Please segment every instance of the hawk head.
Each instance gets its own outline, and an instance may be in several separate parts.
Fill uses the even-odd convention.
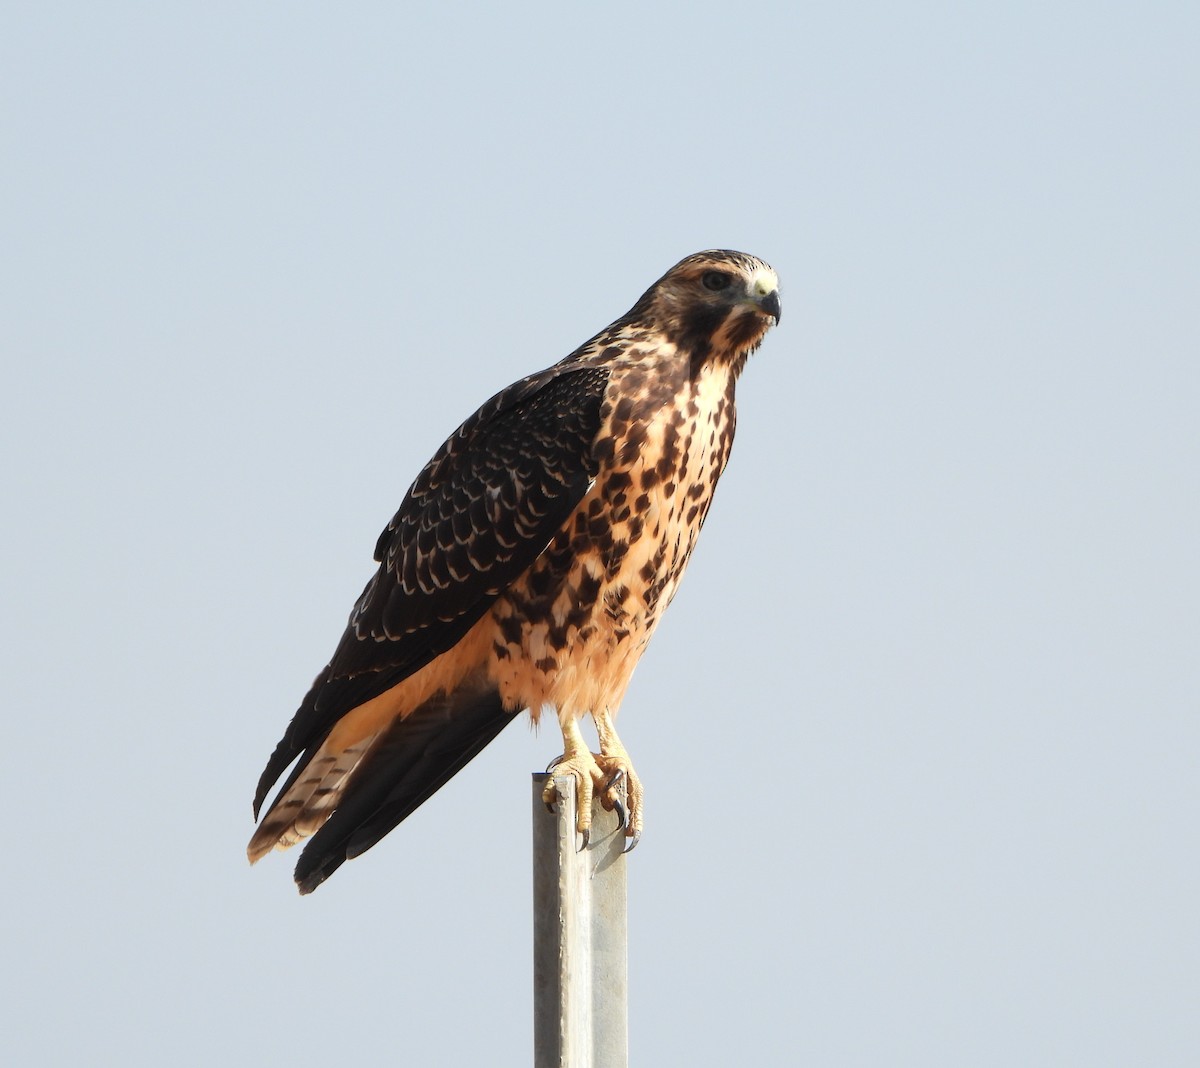
[[[758,347],[767,330],[781,318],[778,277],[769,264],[745,253],[727,250],[711,250],[687,256],[650,287],[627,316],[661,330],[674,344],[691,355],[693,364],[710,360],[730,361],[738,371],[749,355]]]

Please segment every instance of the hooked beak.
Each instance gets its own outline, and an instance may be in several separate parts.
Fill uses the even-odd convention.
[[[781,316],[781,303],[778,289],[774,289],[765,294],[758,294],[756,300],[758,306],[764,313],[768,314],[774,318],[776,325],[780,322]]]

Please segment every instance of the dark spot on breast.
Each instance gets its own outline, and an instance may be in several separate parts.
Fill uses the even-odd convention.
[[[499,628],[506,642],[512,645],[520,645],[523,637],[524,627],[520,619],[515,616],[506,616],[499,619]]]
[[[574,558],[570,538],[560,535],[546,552],[544,559],[546,567],[558,575],[563,575],[567,573]]]
[[[680,432],[680,422],[679,413],[675,412],[671,421],[664,426],[663,433],[663,455],[674,457],[678,451]]]
[[[513,613],[512,617],[525,622],[530,619],[534,601],[524,595],[524,591],[517,587],[512,587],[507,593],[507,599],[512,607]]]
[[[630,434],[623,443],[617,458],[618,463],[624,465],[631,465],[639,458],[644,440],[642,435]]]
[[[535,568],[528,574],[528,586],[532,594],[536,597],[545,597],[550,591],[554,583],[554,576],[548,568]]]
[[[582,633],[584,626],[590,618],[593,602],[585,602],[583,603],[576,603],[566,615],[564,624],[567,629],[573,628]]]
[[[599,595],[601,584],[601,577],[593,576],[584,571],[580,577],[576,589],[576,597],[578,602],[584,605],[592,605]]]
[[[558,665],[556,657],[551,656],[547,656],[536,661],[535,666],[539,671],[546,673],[556,671]]]

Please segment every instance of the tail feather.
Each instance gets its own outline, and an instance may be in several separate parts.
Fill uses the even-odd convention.
[[[316,702],[329,678],[330,669],[327,665],[315,679],[283,737],[274,750],[258,782],[253,803],[253,815],[258,820],[261,807],[270,789],[283,772],[305,750],[306,744],[298,743],[296,725],[314,714]],[[316,743],[308,746],[308,751],[298,763],[279,792],[279,796],[284,795],[292,786],[311,756],[319,748],[320,742],[328,733],[327,729],[318,739]]]
[[[360,855],[384,837],[477,755],[517,714],[506,710],[497,690],[466,688],[435,696],[376,736],[341,783],[333,802],[324,808],[311,807],[310,821],[296,824],[297,831],[319,817],[320,828],[302,853],[294,875],[302,895],[311,892],[348,859]]]
[[[287,849],[301,839],[312,835],[326,822],[341,800],[350,777],[380,735],[374,733],[355,744],[338,751],[331,751],[327,745],[322,745],[309,759],[300,761],[258,826],[247,847],[247,854],[252,864],[274,849]]]

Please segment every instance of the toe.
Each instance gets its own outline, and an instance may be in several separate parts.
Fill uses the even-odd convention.
[[[576,776],[577,782],[577,792],[576,805],[577,817],[576,826],[579,833],[585,836],[585,846],[591,823],[593,795],[593,784],[590,775],[584,773]]]

